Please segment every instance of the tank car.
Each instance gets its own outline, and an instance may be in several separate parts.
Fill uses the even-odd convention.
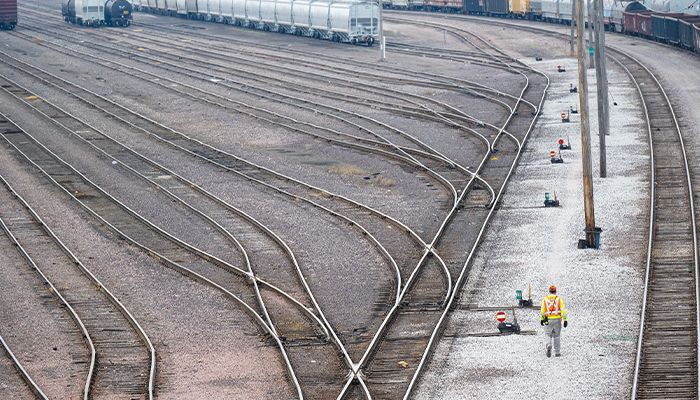
[[[62,4],[62,14],[65,21],[80,25],[97,26],[104,24],[104,4],[103,0],[68,0]]]
[[[127,0],[65,0],[62,4],[62,14],[65,21],[80,25],[91,26],[109,25],[110,26],[130,26],[133,19],[134,6]]]
[[[104,19],[106,24],[110,26],[128,26],[131,24],[133,17],[133,8],[130,2],[126,0],[107,0],[105,4],[105,15]]]
[[[17,11],[17,0],[0,0],[0,29],[5,30],[10,30],[14,29],[16,25],[18,20]]]
[[[154,3],[163,4],[167,1],[176,5],[176,14],[190,18],[233,24],[256,29],[307,36],[355,44],[365,44],[372,46],[379,34],[379,4],[373,1],[357,0],[350,1],[346,0],[147,0]],[[154,6],[149,6],[148,11],[162,13],[154,10]],[[162,6],[155,5],[156,10]]]

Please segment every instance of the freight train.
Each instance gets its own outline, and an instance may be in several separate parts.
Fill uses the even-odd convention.
[[[634,1],[604,0],[604,23],[607,30],[634,35],[678,46],[700,53],[700,0],[656,0]],[[386,0],[384,4],[385,8],[471,14],[498,17],[537,20],[570,25],[572,21],[572,0]],[[588,15],[588,10],[584,10],[584,14]]]
[[[379,36],[379,4],[374,1],[357,0],[353,1],[343,0],[339,1],[331,0],[133,0],[137,10],[153,13],[229,24],[268,31],[306,36],[346,43],[373,45]]]
[[[132,19],[133,7],[129,1],[125,0],[65,0],[62,4],[62,14],[65,21],[80,25],[93,26],[107,25],[110,26],[127,26],[131,25]]]
[[[18,20],[17,11],[17,0],[0,0],[0,30],[10,30],[14,29],[16,25]]]

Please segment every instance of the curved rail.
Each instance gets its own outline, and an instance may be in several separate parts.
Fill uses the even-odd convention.
[[[42,400],[49,400],[47,396],[43,392],[41,389],[31,377],[19,360],[13,353],[10,348],[1,335],[0,336],[0,343],[5,351],[12,360],[13,364],[20,374],[23,380],[28,384],[29,388],[34,394],[38,398]]]
[[[694,337],[695,353],[695,363],[689,368],[694,368],[695,382],[693,389],[683,388],[684,384],[679,383],[684,392],[666,392],[664,396],[690,395],[693,391],[695,398],[700,398],[698,387],[700,380],[700,369],[697,364],[700,359],[700,350],[697,346],[700,342],[700,289],[698,265],[698,252],[697,223],[694,202],[694,195],[687,154],[683,137],[674,109],[665,90],[653,72],[645,65],[628,53],[615,49],[607,55],[624,69],[635,85],[640,96],[645,116],[650,146],[651,165],[650,180],[650,214],[648,244],[645,273],[645,279],[638,340],[631,396],[633,400],[647,397],[640,387],[642,375],[642,361],[645,356],[644,339],[649,330],[655,327],[651,324],[646,324],[649,317],[649,299],[652,295],[653,285],[660,286],[664,283],[652,283],[652,274],[655,268],[661,268],[670,261],[663,262],[655,252],[662,252],[663,246],[656,246],[656,241],[661,241],[662,235],[673,235],[673,233],[665,233],[666,229],[660,231],[656,229],[657,201],[657,166],[654,143],[655,136],[662,137],[663,131],[670,127],[658,127],[654,122],[649,110],[647,95],[644,91],[649,89],[641,80],[651,81],[661,95],[667,107],[674,125],[672,128],[678,139],[682,155],[683,167],[687,189],[693,252],[692,261],[694,280],[695,333]],[[672,365],[678,374],[683,374],[682,369],[690,366],[674,362],[675,356],[669,352],[664,358],[662,369]],[[635,76],[622,58],[614,56],[615,52],[640,67],[648,75],[644,77]],[[655,384],[653,379],[646,384],[665,390],[672,390],[666,379]],[[681,286],[676,292],[678,298],[682,297],[682,283],[675,283],[676,287]],[[678,308],[677,301],[682,301],[674,298],[668,310]],[[663,307],[669,300],[657,300],[656,307]],[[680,250],[684,247],[678,238],[673,238]],[[672,327],[656,327],[666,332]],[[674,340],[669,335],[666,340]],[[677,347],[686,347],[679,343]],[[653,363],[652,359],[647,363]],[[673,213],[679,215],[678,211]]]
[[[125,318],[136,332],[147,347],[149,354],[149,367],[147,389],[147,395],[149,399],[153,399],[156,374],[156,351],[149,337],[136,319],[121,302],[77,257],[58,237],[44,221],[28,203],[24,198],[20,196],[4,177],[0,175],[0,181],[7,189],[24,207],[32,216],[46,233],[74,263],[88,279],[92,281],[99,290],[105,294],[108,299],[119,311]]]

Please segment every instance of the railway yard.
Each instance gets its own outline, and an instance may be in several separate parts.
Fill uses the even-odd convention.
[[[384,10],[387,59],[380,62],[379,46],[355,45],[141,12],[120,27],[83,27],[63,21],[60,2],[20,1],[16,30],[0,34],[0,399],[456,399],[473,398],[698,399],[698,250],[695,205],[700,198],[700,61],[697,54],[634,37],[611,33],[606,39],[611,106],[606,178],[599,178],[597,122],[591,123],[596,216],[602,230],[600,249],[577,249],[577,241],[584,237],[581,147],[578,113],[563,123],[559,113],[578,108],[576,59],[569,54],[568,26],[517,20]],[[552,283],[567,301],[570,325],[562,332],[562,358],[546,356],[538,302]],[[520,334],[499,334],[495,317],[497,310],[520,322]],[[594,68],[588,70],[592,121],[597,121]],[[517,307],[516,290],[532,293],[533,307]],[[560,137],[572,148],[558,151],[564,163],[549,162]],[[545,193],[558,196],[559,207],[543,207]]]

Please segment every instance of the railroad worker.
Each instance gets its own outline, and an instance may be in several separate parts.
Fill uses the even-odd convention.
[[[568,327],[567,313],[565,307],[564,300],[556,294],[557,290],[556,285],[550,285],[548,289],[549,294],[543,298],[540,311],[540,322],[542,326],[546,326],[545,330],[546,336],[546,345],[545,349],[547,357],[551,357],[552,347],[554,347],[554,352],[556,357],[561,356],[560,345],[560,337],[562,326],[562,319],[564,328]]]

